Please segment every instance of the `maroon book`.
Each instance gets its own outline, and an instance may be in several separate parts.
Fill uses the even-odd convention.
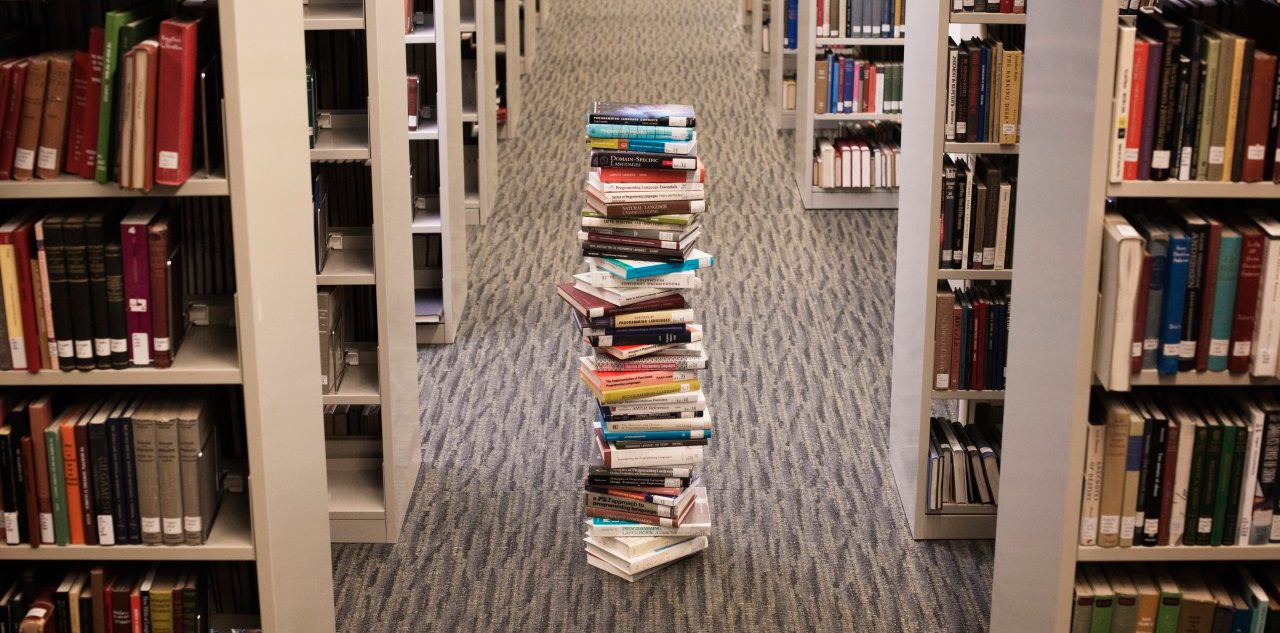
[[[4,103],[0,103],[3,117],[0,127],[0,181],[12,178],[18,129],[22,108],[22,99],[25,87],[26,70],[28,63],[26,59],[5,62],[9,86]]]
[[[952,390],[960,389],[959,379],[960,375],[960,366],[963,361],[960,354],[964,323],[963,318],[963,300],[958,297],[953,303],[952,307],[951,352],[950,382],[948,387]]]
[[[1216,286],[1223,225],[1221,221],[1209,216],[1204,216],[1210,225],[1205,247],[1204,268],[1200,298],[1200,317],[1198,341],[1195,352],[1195,371],[1206,372],[1211,341],[1213,309],[1216,293]]]
[[[605,317],[620,314],[665,310],[681,309],[687,307],[684,297],[678,294],[670,295],[647,300],[625,306],[618,306],[575,288],[573,283],[564,283],[557,286],[557,294],[579,313],[589,318]]]
[[[41,534],[38,503],[37,498],[38,493],[35,472],[34,444],[30,435],[24,435],[20,441],[20,449],[23,468],[26,474],[25,481],[25,512],[28,526],[29,544],[33,547],[38,547],[41,543]]]
[[[1251,353],[1251,346],[1256,320],[1258,297],[1264,263],[1266,237],[1258,227],[1246,221],[1241,221],[1234,226],[1242,235],[1241,251],[1228,362],[1229,373],[1243,374],[1248,372]]]
[[[1157,546],[1165,546],[1169,544],[1169,530],[1172,508],[1174,482],[1176,478],[1176,458],[1179,443],[1180,425],[1171,418],[1168,423],[1165,451],[1166,457],[1163,463],[1163,473],[1161,481],[1159,523],[1157,535]]]
[[[94,491],[91,471],[93,467],[90,458],[89,449],[88,426],[89,418],[86,416],[76,424],[74,431],[76,447],[76,457],[78,472],[81,513],[80,519],[82,523],[86,545],[98,545],[99,541],[94,504]]]
[[[1261,51],[1255,51],[1253,65],[1244,139],[1244,152],[1241,179],[1245,182],[1259,182],[1265,179],[1265,161],[1271,112],[1277,62],[1277,56]]]
[[[1142,267],[1138,286],[1139,290],[1135,310],[1134,326],[1133,333],[1130,371],[1135,374],[1142,372],[1142,350],[1145,337],[1145,326],[1149,292],[1144,291],[1149,287],[1154,259],[1150,253],[1144,250]]]

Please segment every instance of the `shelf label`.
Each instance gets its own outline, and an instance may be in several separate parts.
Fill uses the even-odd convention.
[[[157,166],[162,169],[178,169],[178,153],[174,151],[159,151],[157,159]]]
[[[1159,151],[1154,151],[1152,157],[1152,168],[1157,169],[1169,169],[1171,158],[1171,152],[1168,150],[1161,150]]]
[[[1224,164],[1225,154],[1225,150],[1223,146],[1211,146],[1210,149],[1208,162],[1212,165],[1220,165]]]
[[[97,515],[97,522],[99,545],[115,545],[115,538],[114,524],[112,515]]]
[[[1251,352],[1251,341],[1245,340],[1235,342],[1232,347],[1232,356],[1249,356]]]
[[[1229,339],[1211,339],[1209,351],[1210,356],[1225,356],[1227,355],[1230,342]]]

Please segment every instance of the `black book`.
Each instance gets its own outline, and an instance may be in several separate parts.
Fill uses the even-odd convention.
[[[611,443],[617,448],[622,449],[657,448],[661,448],[683,446],[705,446],[709,443],[707,439],[691,439],[689,440],[619,440]]]
[[[1008,181],[1011,188],[1005,240],[1006,244],[1004,266],[1005,270],[1012,270],[1014,263],[1014,241],[1017,210],[1018,191],[1017,176],[1009,176]]]
[[[1237,121],[1234,139],[1228,139],[1233,148],[1232,171],[1229,175],[1231,182],[1241,182],[1243,178],[1243,167],[1246,157],[1245,136],[1248,120],[1248,109],[1251,91],[1255,42],[1251,39],[1244,39],[1243,43],[1245,48],[1244,52],[1237,110]]]
[[[57,633],[72,633],[70,613],[70,589],[75,579],[76,572],[72,571],[67,573],[53,594],[54,615],[54,625]]]
[[[19,520],[18,515],[22,512],[24,497],[20,495],[17,480],[20,473],[14,470],[15,447],[18,439],[13,436],[11,426],[0,426],[0,498],[4,502],[0,508],[8,525],[19,529],[19,534],[6,534],[6,540],[11,544],[24,541],[21,531],[25,529],[25,522]],[[0,593],[4,589],[0,587]]]
[[[122,248],[117,240],[106,244],[104,248],[104,257],[106,273],[106,312],[108,324],[108,333],[110,338],[111,366],[115,368],[125,368],[130,365],[128,340]]]
[[[655,487],[688,487],[690,480],[686,478],[673,478],[656,475],[595,474],[588,474],[587,485],[595,486],[632,486]]]
[[[75,367],[85,370],[92,369],[96,366],[94,359],[92,305],[87,255],[87,237],[86,228],[87,214],[76,213],[66,217],[63,224],[63,239],[66,268],[66,283],[71,306],[72,326],[72,333],[74,341]]]
[[[1154,181],[1169,180],[1171,171],[1173,147],[1176,81],[1178,50],[1181,46],[1182,30],[1177,24],[1164,18],[1153,8],[1142,8],[1137,17],[1137,27],[1139,32],[1163,44],[1159,73],[1160,82],[1156,112],[1156,119],[1150,179]]]
[[[649,152],[637,152],[617,150],[592,150],[590,158],[590,167],[653,169],[688,171],[696,170],[698,166],[698,161],[697,157],[678,154],[672,154]]]
[[[1160,521],[1167,519],[1161,516],[1162,508],[1162,493],[1164,486],[1165,463],[1167,458],[1168,421],[1159,410],[1151,406],[1148,414],[1152,416],[1152,430],[1147,467],[1146,486],[1140,493],[1144,495],[1144,525],[1135,527],[1135,544],[1146,546],[1157,546]]]
[[[1190,113],[1189,93],[1192,86],[1191,61],[1187,56],[1179,54],[1177,60],[1175,111],[1173,126],[1173,138],[1171,144],[1173,151],[1170,168],[1171,172],[1168,178],[1173,179],[1180,178],[1183,172],[1184,158],[1190,160],[1191,153],[1187,152],[1185,158],[1183,149],[1186,145],[1186,137],[1185,122]]]
[[[1209,238],[1210,224],[1201,216],[1189,208],[1182,208],[1181,213],[1181,227],[1191,239],[1182,327],[1182,344],[1179,351],[1179,371],[1191,371],[1195,369],[1197,352],[1197,348],[1200,343],[1200,322],[1206,309],[1212,311],[1212,305],[1205,305],[1204,294],[1207,270],[1206,261]],[[1208,340],[1202,343],[1208,345]]]
[[[46,258],[47,274],[54,331],[50,336],[56,343],[59,366],[63,371],[71,371],[76,368],[72,315],[66,269],[66,262],[63,235],[63,217],[58,214],[51,214],[43,219],[43,241]]]
[[[1183,115],[1176,121],[1180,127],[1176,161],[1179,169],[1178,178],[1182,180],[1194,180],[1196,176],[1196,148],[1201,108],[1201,95],[1205,70],[1202,60],[1201,47],[1205,24],[1194,17],[1190,6],[1183,0],[1167,0],[1162,7],[1162,16],[1183,28],[1180,53],[1187,58],[1187,81],[1181,98]]]
[[[955,201],[952,240],[951,244],[953,261],[951,268],[960,269],[964,268],[971,259],[965,249],[965,236],[969,214],[969,209],[967,203],[967,192],[969,165],[963,160],[955,161],[956,177],[953,185]]]
[[[1245,454],[1250,443],[1249,432],[1249,425],[1241,422],[1236,429],[1236,440],[1228,490],[1228,498],[1222,540],[1223,545],[1237,545],[1238,530],[1236,528],[1239,520],[1240,496],[1242,492],[1242,484],[1244,476]]]
[[[611,124],[653,126],[685,127],[692,128],[696,126],[696,118],[693,106],[676,104],[640,104],[605,102],[594,102],[588,117],[588,122],[596,124]]]
[[[956,196],[955,192],[956,172],[955,162],[948,156],[944,156],[942,192],[943,196],[942,211],[942,228],[939,251],[939,268],[946,269],[955,268],[955,263],[951,249],[954,242],[955,220],[955,208]]]
[[[1187,523],[1187,527],[1196,526],[1195,545],[1211,545],[1212,527],[1214,516],[1218,474],[1222,452],[1224,428],[1216,419],[1209,419],[1214,415],[1206,410],[1205,420],[1208,425],[1208,437],[1204,454],[1202,470],[1199,479],[1198,524]]]
[[[601,420],[608,421],[649,420],[656,419],[689,419],[703,417],[706,410],[694,411],[691,418],[683,412],[654,413],[636,414],[611,414],[601,407]]]
[[[132,424],[131,417],[137,405],[137,398],[128,396],[124,401],[108,419],[114,462],[112,466],[113,480],[117,511],[113,518],[118,519],[116,530],[118,544],[142,544],[141,536],[140,513],[138,503]],[[123,526],[124,538],[120,538]]]
[[[86,237],[86,254],[90,295],[92,310],[93,353],[96,367],[104,369],[112,368],[112,361],[107,302],[107,287],[105,257],[105,244],[113,237],[119,235],[119,215],[112,211],[94,213],[88,216],[85,227]]]
[[[103,544],[103,536],[109,532],[114,540],[118,538],[123,524],[115,519],[120,514],[116,504],[115,480],[113,478],[112,444],[109,437],[108,418],[100,415],[95,417],[88,426],[90,464],[96,526],[99,531],[99,542]],[[110,402],[103,407],[112,409],[120,403]],[[117,544],[124,541],[112,540]]]
[[[969,89],[968,82],[970,60],[967,46],[963,42],[956,45],[958,50],[957,60],[956,81],[955,128],[955,140],[962,143],[968,141],[968,93]]]
[[[593,347],[605,346],[634,345],[667,344],[692,342],[692,333],[686,329],[682,332],[666,332],[628,333],[600,336],[589,336],[588,340]]]
[[[2,473],[6,479],[3,483],[6,512],[12,512],[15,516],[19,534],[18,542],[31,543],[32,536],[28,526],[26,489],[27,479],[35,474],[26,471],[21,452],[21,438],[30,434],[30,425],[27,406],[31,398],[23,398],[10,408],[4,419],[10,430],[8,441],[8,468]]]

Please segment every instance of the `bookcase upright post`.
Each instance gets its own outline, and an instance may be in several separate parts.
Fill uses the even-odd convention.
[[[786,23],[785,15],[787,0],[777,0],[777,11],[769,30],[770,44],[768,74],[766,79],[767,95],[767,113],[775,130],[795,129],[796,114],[794,109],[789,110],[784,108],[784,79],[788,72],[794,73],[796,69],[796,49],[788,49],[784,47]]]
[[[479,203],[477,224],[485,224],[492,213],[496,190],[498,153],[497,148],[498,129],[497,124],[497,57],[495,53],[495,42],[496,22],[494,0],[473,0],[476,4],[477,75],[476,84],[477,91],[479,156]],[[526,19],[526,29],[532,29],[532,23]],[[532,0],[528,10],[532,12]]]
[[[766,15],[770,15],[770,23],[769,28],[774,28],[772,12],[773,6],[772,0],[754,0],[758,5],[752,13],[751,20],[750,45],[749,49],[752,53],[752,57],[756,62],[757,70],[767,71],[770,63],[769,54],[763,51],[763,42],[766,35],[764,19]],[[771,40],[770,45],[770,51],[773,43]],[[769,9],[765,9],[766,5]]]
[[[518,0],[495,0],[495,24],[500,23],[504,24],[502,41],[495,40],[494,50],[497,57],[497,74],[503,77],[506,103],[506,116],[505,123],[498,126],[499,132],[498,138],[503,140],[517,137],[519,133],[520,116],[522,111],[522,72],[518,51],[520,22]]]

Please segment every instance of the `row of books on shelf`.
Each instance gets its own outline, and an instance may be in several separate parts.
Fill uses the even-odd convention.
[[[971,158],[944,156],[942,183],[942,207],[940,215],[940,247],[939,268],[963,270],[1007,270],[1012,268],[1014,226],[1016,217],[1017,157],[977,156]]]
[[[999,416],[999,407],[980,402],[981,409],[968,424],[942,417],[931,417],[930,422],[926,506],[928,511],[937,512],[950,505],[970,506],[975,505],[998,506],[1002,423]]]
[[[905,0],[816,0],[816,37],[847,38],[902,38],[905,33]]]
[[[1162,389],[1123,394],[1095,391],[1089,418],[1079,540],[1081,545],[1105,547],[1263,545],[1280,541],[1280,514],[1276,514],[1279,491],[1275,477],[1280,458],[1280,406],[1272,392],[1230,390],[1191,394],[1178,390]]]
[[[336,405],[325,405],[323,413],[323,417],[326,439],[334,439],[360,437],[377,437],[381,435],[381,414],[380,405],[359,405],[340,404]]]
[[[1117,211],[1105,215],[1098,327],[1095,342],[1095,374],[1107,389],[1126,390],[1133,374],[1150,369],[1164,375],[1218,372],[1274,378],[1280,370],[1276,360],[1280,349],[1280,295],[1274,286],[1280,278],[1280,223],[1270,211],[1257,210],[1223,214],[1211,203],[1195,205],[1185,201],[1158,201],[1118,200]]]
[[[120,545],[129,544],[202,545],[208,535],[220,500],[216,407],[208,395],[185,395],[157,390],[74,397],[61,392],[11,393],[3,395],[4,422],[0,429],[0,498],[4,510],[3,541],[9,545]]]
[[[823,136],[815,139],[813,171],[813,186],[826,189],[843,188],[896,188],[898,184],[898,166],[901,155],[900,143],[901,127],[894,123],[860,123],[841,127],[833,137]]]
[[[815,59],[814,95],[815,99],[814,114],[839,113],[874,113],[897,114],[902,112],[902,61],[870,61],[850,55],[841,55],[829,49]]]
[[[1214,631],[1257,633],[1272,633],[1280,629],[1280,572],[1272,565],[1184,564],[1083,564],[1076,571],[1072,598],[1071,625],[1072,633],[1192,633]]]
[[[1008,286],[997,282],[975,283],[968,287],[951,287],[947,281],[940,281],[935,296],[934,351],[934,389],[941,391],[975,391],[1004,389],[1011,301]]]
[[[1269,0],[1246,0],[1220,3],[1207,0],[1174,0],[1138,10],[1136,20],[1119,24],[1114,94],[1109,181],[1155,181],[1280,182],[1280,171],[1275,170],[1276,147],[1280,132],[1280,96],[1276,92],[1280,38],[1280,6]]]
[[[1021,99],[1024,54],[1022,48],[1025,39],[1022,27],[993,27],[984,39],[975,37],[959,42],[949,38],[948,46],[947,102],[944,132],[946,141],[1011,144],[1018,143],[1020,136]]]
[[[130,203],[94,204],[94,211],[83,211],[84,204],[35,205],[17,213],[0,227],[0,285],[5,290],[0,305],[0,329],[8,344],[0,348],[0,368],[36,372],[42,369],[81,370],[146,366],[170,367],[176,357],[186,328],[186,296],[197,292],[230,293],[227,280],[233,277],[225,210],[203,198],[172,205],[158,198]]]
[[[256,579],[253,565],[244,563],[184,563],[166,564],[105,564],[86,563],[13,566],[0,572],[0,630],[15,633],[100,633],[110,631],[151,631],[157,633],[202,633],[258,630],[256,618],[244,616],[229,618],[221,613],[243,613],[257,610]]]
[[[952,0],[952,11],[959,12],[993,13],[1014,14],[1022,14],[1026,12],[1026,0]]]
[[[103,25],[90,28],[88,50],[51,52],[0,60],[0,180],[53,179],[65,173],[101,183],[118,182],[124,188],[150,190],[156,185],[181,185],[191,176],[193,163],[213,164],[221,148],[217,78],[215,17],[196,14],[162,20],[152,4],[141,8],[106,12]],[[199,151],[204,161],[193,159]]]
[[[594,398],[592,429],[599,455],[588,467],[584,496],[587,560],[591,566],[633,582],[707,548],[711,517],[705,488],[696,470],[714,433],[699,374],[709,366],[703,346],[703,328],[683,294],[703,286],[697,271],[712,266],[713,258],[695,246],[702,236],[702,215],[706,210],[704,171],[696,156],[695,117],[692,106],[595,103],[588,118],[589,146],[612,145],[615,149],[593,149],[579,238],[587,269],[556,289],[571,308],[575,331],[593,351],[579,360],[578,377]],[[687,139],[669,139],[687,145],[689,153],[652,153],[646,138],[645,130],[662,126],[690,129]]]

